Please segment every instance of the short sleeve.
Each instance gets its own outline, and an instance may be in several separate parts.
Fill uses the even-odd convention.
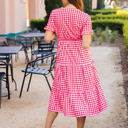
[[[53,10],[50,14],[50,15],[47,25],[43,28],[46,30],[50,30],[54,32],[55,31],[54,22],[54,17]]]
[[[92,26],[91,17],[88,15],[86,19],[87,20],[84,20],[82,31],[81,35],[88,34],[92,35],[93,33]]]

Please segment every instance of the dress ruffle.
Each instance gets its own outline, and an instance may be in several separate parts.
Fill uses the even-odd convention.
[[[55,76],[54,79],[51,93],[49,105],[48,110],[51,111],[60,112],[64,113],[65,116],[79,117],[86,116],[95,116],[99,114],[99,113],[107,108],[107,105],[101,84],[99,80],[99,77],[94,63],[88,64],[89,65],[77,66],[69,66],[61,65],[58,63],[56,63],[54,75]]]

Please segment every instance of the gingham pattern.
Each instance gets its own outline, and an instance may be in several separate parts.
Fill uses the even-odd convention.
[[[82,35],[85,34],[93,34],[92,30],[91,19],[89,15],[77,9],[69,8],[65,8],[61,7],[61,8],[53,10],[50,15],[50,17],[47,26],[43,29],[48,30],[50,30],[55,32],[58,38],[57,57],[57,59],[55,67],[54,78],[50,99],[48,110],[51,111],[60,112],[64,113],[65,116],[80,117],[85,116],[95,116],[105,109],[107,109],[107,104],[99,78],[98,73],[95,67],[95,64],[91,56],[89,48],[87,49],[83,49],[82,46]]]

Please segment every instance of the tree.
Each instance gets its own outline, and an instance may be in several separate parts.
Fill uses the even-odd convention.
[[[50,18],[49,17],[52,10],[58,8],[62,6],[62,4],[61,0],[45,0],[45,9],[47,14],[46,18]]]
[[[90,12],[92,9],[92,0],[83,0],[84,6],[84,12],[89,13],[90,13]]]
[[[103,9],[104,7],[104,0],[97,0],[97,9]]]

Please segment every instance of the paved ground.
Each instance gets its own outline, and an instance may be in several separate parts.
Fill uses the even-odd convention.
[[[123,81],[121,70],[119,49],[115,47],[91,47],[91,52],[97,68],[102,85],[104,92],[108,105],[108,109],[104,111],[97,116],[93,117],[87,117],[86,122],[85,128],[124,128],[128,127],[125,124],[127,116],[126,115],[127,110],[126,109],[126,104],[124,96],[124,91],[122,86],[121,85]],[[24,91],[21,99],[18,98],[19,92],[21,86],[21,82],[23,78],[23,73],[21,73],[21,69],[25,67],[23,58],[24,56],[21,51],[19,56],[20,60],[15,64],[15,77],[18,84],[18,90],[16,93],[14,90],[14,86],[12,83],[11,90],[11,100],[9,101],[8,102],[7,98],[2,98],[2,108],[0,111],[0,128],[44,128],[44,124],[47,111],[48,104],[48,100],[50,95],[50,92],[43,77],[39,76],[35,76],[32,82],[30,89],[31,90],[27,93]],[[74,118],[68,117],[64,117],[63,114],[59,114],[53,126],[53,128],[75,128],[76,126],[76,119]],[[2,91],[5,91],[4,87]]]

